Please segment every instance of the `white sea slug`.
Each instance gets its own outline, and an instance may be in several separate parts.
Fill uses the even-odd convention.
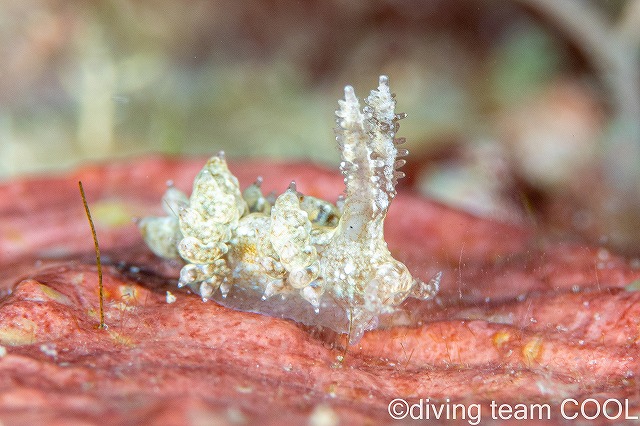
[[[398,158],[408,154],[395,146],[404,140],[395,138],[403,114],[395,114],[395,100],[390,91],[387,76],[380,76],[378,89],[371,91],[362,110],[352,87],[348,86],[336,112],[336,137],[342,156],[341,168],[346,186],[346,194],[340,208],[328,202],[298,193],[294,183],[272,203],[260,191],[261,178],[242,193],[237,180],[230,172],[222,153],[210,159],[195,179],[190,198],[171,186],[163,198],[168,217],[146,217],[138,224],[150,249],[160,257],[181,259],[186,262],[180,273],[179,286],[189,286],[205,300],[211,299],[227,307],[291,319],[309,325],[321,326],[349,335],[350,343],[356,343],[365,331],[376,328],[380,315],[392,314],[405,299],[412,297],[425,300],[433,297],[438,290],[440,273],[427,283],[414,279],[405,265],[391,256],[383,236],[383,222],[396,190],[397,179],[405,175],[398,170],[406,161]]]

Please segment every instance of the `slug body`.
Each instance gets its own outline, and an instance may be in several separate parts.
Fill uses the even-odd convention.
[[[429,299],[437,293],[440,274],[426,284],[414,279],[404,264],[392,257],[384,239],[383,226],[387,211],[396,193],[396,183],[404,174],[396,170],[406,162],[397,158],[408,154],[396,146],[404,141],[395,138],[399,121],[405,114],[395,114],[395,100],[390,91],[387,76],[381,76],[377,90],[371,91],[362,109],[353,88],[348,86],[336,112],[336,137],[342,156],[341,168],[346,186],[346,195],[340,206],[298,193],[293,182],[285,192],[271,201],[260,192],[260,179],[243,192],[227,167],[223,154],[212,157],[196,177],[190,198],[171,186],[162,200],[168,216],[143,218],[138,224],[146,242],[154,253],[165,258],[183,259],[186,263],[180,273],[179,286],[189,286],[205,300],[212,299],[221,304],[236,309],[291,319],[309,325],[327,327],[339,333],[348,333],[351,343],[357,342],[365,331],[376,328],[380,315],[392,314],[407,297]]]

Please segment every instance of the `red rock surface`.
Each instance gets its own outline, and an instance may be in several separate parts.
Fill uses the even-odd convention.
[[[440,298],[428,303],[410,302],[391,328],[366,333],[360,343],[343,351],[343,339],[287,321],[223,308],[174,287],[179,266],[160,261],[147,251],[129,217],[160,212],[160,199],[169,178],[186,191],[204,160],[155,158],[84,168],[68,175],[18,180],[0,185],[0,343],[7,352],[0,359],[0,420],[5,424],[332,424],[391,423],[388,406],[394,398],[404,398],[410,405],[428,397],[431,403],[481,404],[483,421],[492,418],[491,404],[549,404],[551,419],[562,420],[560,405],[565,398],[628,401],[630,415],[639,415],[640,398],[635,377],[640,371],[640,294],[623,288],[640,278],[638,264],[600,248],[571,243],[554,243],[523,227],[480,219],[407,193],[400,193],[389,214],[386,229],[390,250],[416,274],[426,280],[440,269],[445,273]],[[333,199],[343,190],[340,174],[310,165],[246,162],[230,165],[244,187],[262,174],[266,191],[283,191],[293,178],[304,193]],[[94,215],[105,264],[106,316],[107,330],[96,330],[98,300],[97,279],[91,236],[77,188],[77,180],[82,179]],[[176,303],[166,303],[167,289],[177,296]],[[608,403],[608,415],[616,415],[617,405]],[[569,404],[565,414],[574,414],[576,406]],[[592,415],[595,402],[585,412]]]

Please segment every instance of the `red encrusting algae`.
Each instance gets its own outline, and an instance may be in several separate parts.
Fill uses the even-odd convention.
[[[386,236],[392,254],[405,263],[413,274],[426,280],[440,269],[444,272],[441,293],[434,301],[413,303],[385,329],[367,332],[358,344],[350,347],[344,359],[344,341],[286,320],[230,310],[175,288],[179,266],[160,261],[146,250],[133,223],[118,218],[156,213],[168,179],[186,191],[203,160],[151,157],[130,162],[88,167],[64,176],[18,180],[0,185],[0,343],[8,353],[0,358],[0,419],[8,424],[61,422],[179,424],[204,420],[226,424],[241,422],[278,424],[286,420],[295,424],[339,418],[345,423],[389,422],[388,403],[398,397],[413,403],[420,398],[465,404],[482,403],[483,418],[490,418],[490,401],[506,404],[550,403],[552,419],[562,420],[559,406],[565,398],[606,400],[611,397],[630,405],[630,414],[637,415],[639,400],[635,376],[640,370],[640,296],[630,284],[640,279],[638,265],[603,249],[571,243],[551,243],[524,227],[477,218],[401,191],[389,213]],[[263,191],[283,190],[293,178],[304,193],[332,200],[343,190],[340,174],[306,164],[274,164],[254,161],[229,165],[244,187],[263,175]],[[98,316],[98,292],[95,259],[76,185],[80,178],[84,183],[103,251],[106,331],[94,329]],[[177,296],[175,303],[167,304],[166,290]]]

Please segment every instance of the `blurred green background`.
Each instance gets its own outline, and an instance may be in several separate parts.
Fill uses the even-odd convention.
[[[28,0],[0,2],[0,180],[24,174],[60,171],[88,161],[103,161],[155,152],[171,154],[211,154],[224,149],[231,158],[252,157],[306,159],[337,168],[339,154],[334,146],[333,114],[345,83],[354,85],[360,98],[376,85],[378,74],[388,74],[398,100],[398,110],[410,114],[400,128],[411,152],[403,184],[477,214],[566,228],[606,242],[612,239],[633,252],[637,249],[640,190],[640,98],[638,77],[640,49],[640,1],[516,0],[499,2],[475,0],[389,1],[310,0],[218,1],[118,0],[85,1]]]

